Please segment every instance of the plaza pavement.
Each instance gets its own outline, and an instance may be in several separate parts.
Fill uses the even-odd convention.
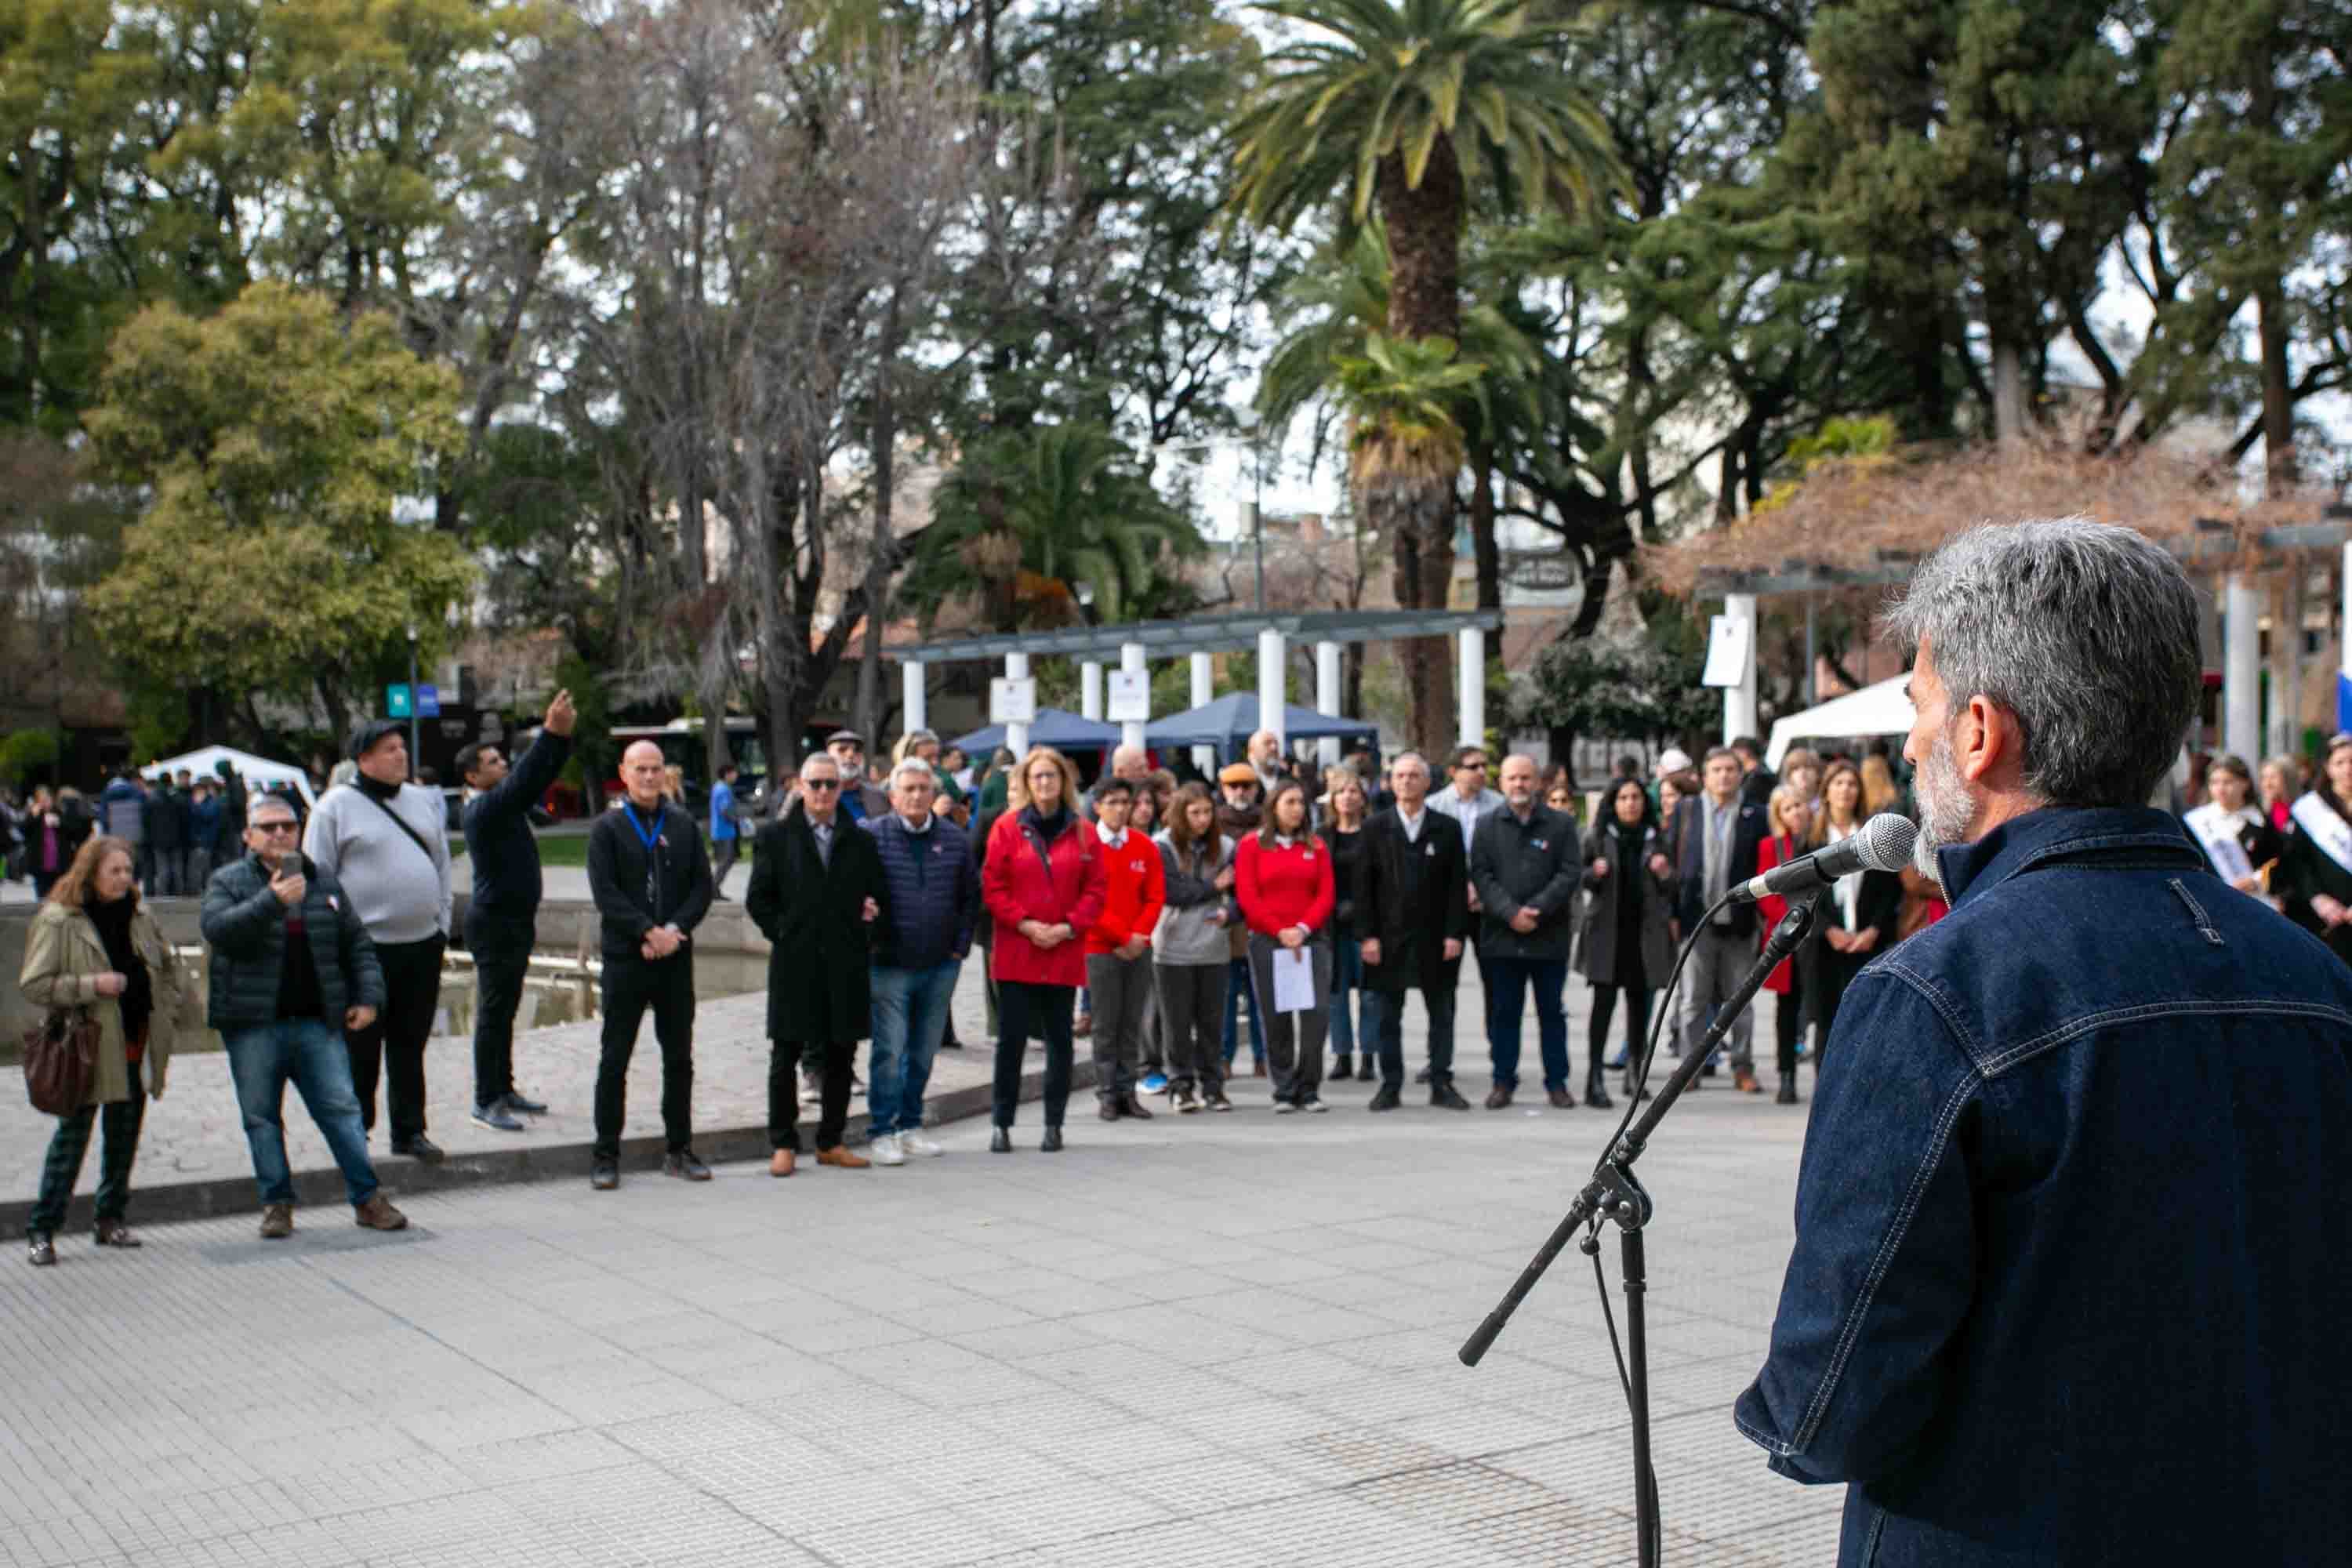
[[[0,1566],[474,1568],[474,1564],[1053,1568],[1619,1564],[1633,1560],[1625,1416],[1587,1261],[1568,1253],[1479,1370],[1453,1354],[1544,1237],[1616,1120],[1584,1110],[1362,1112],[1363,1085],[1333,1085],[1331,1115],[1275,1119],[1261,1080],[1241,1079],[1235,1114],[1102,1125],[1076,1100],[1066,1154],[1036,1152],[1036,1108],[1024,1107],[1014,1156],[987,1154],[983,1117],[944,1129],[945,1159],[774,1181],[748,1161],[696,1187],[634,1171],[612,1195],[573,1179],[403,1195],[414,1228],[389,1237],[357,1231],[337,1204],[305,1208],[290,1242],[260,1242],[251,1212],[147,1228],[143,1252],[100,1255],[77,1229],[50,1271],[1,1258]],[[1801,1114],[1712,1087],[1677,1108],[1642,1167],[1660,1208],[1650,1245],[1654,1392],[1671,1564],[1813,1563],[1832,1557],[1841,1492],[1778,1479],[1730,1425],[1727,1406],[1759,1365],[1786,1256]],[[652,1113],[651,1062],[635,1070],[635,1127]],[[1484,1093],[1483,1050],[1465,1051],[1463,1089]],[[436,1081],[461,1082],[454,1051],[436,1059]]]

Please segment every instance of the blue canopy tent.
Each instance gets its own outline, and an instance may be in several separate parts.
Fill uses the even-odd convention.
[[[1086,719],[1080,715],[1052,708],[1040,708],[1029,727],[1029,743],[1062,750],[1096,750],[1116,746],[1122,737],[1119,726]],[[1006,731],[1003,725],[991,725],[952,740],[949,743],[961,748],[977,763],[1003,743]]]
[[[1255,692],[1234,692],[1188,711],[1157,720],[1145,726],[1146,745],[1165,748],[1207,745],[1216,747],[1222,756],[1239,757],[1245,750],[1249,736],[1259,729],[1259,700]],[[1286,740],[1360,739],[1377,743],[1377,725],[1365,721],[1324,714],[1310,709],[1285,704],[1283,724]]]

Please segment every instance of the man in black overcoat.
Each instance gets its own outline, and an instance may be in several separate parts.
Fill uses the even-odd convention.
[[[1431,776],[1426,760],[1409,751],[1394,759],[1391,779],[1397,803],[1370,818],[1366,826],[1357,909],[1365,988],[1379,996],[1379,1046],[1382,1084],[1367,1109],[1385,1111],[1400,1105],[1404,1075],[1401,1022],[1407,990],[1420,989],[1428,1018],[1431,1104],[1448,1109],[1469,1109],[1452,1083],[1453,1028],[1460,963],[1470,923],[1464,837],[1453,820],[1425,809]]]
[[[800,796],[779,818],[760,829],[744,909],[772,945],[769,971],[768,1031],[772,1041],[768,1089],[772,1175],[789,1176],[797,1155],[798,1070],[805,1052],[819,1068],[821,1101],[816,1143],[818,1163],[857,1170],[870,1162],[843,1147],[856,1043],[871,1035],[869,962],[872,935],[887,897],[883,864],[872,837],[840,809],[844,773],[831,754],[818,752],[803,763]]]

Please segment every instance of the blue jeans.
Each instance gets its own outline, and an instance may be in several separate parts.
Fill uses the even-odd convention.
[[[1266,1053],[1264,1028],[1255,996],[1250,994],[1251,981],[1249,963],[1245,958],[1229,959],[1227,991],[1223,1030],[1223,1060],[1229,1069],[1234,1059],[1238,1049],[1237,1013],[1244,997],[1249,1000],[1249,1033],[1254,1060],[1264,1061]]]
[[[1533,984],[1545,1088],[1551,1089],[1566,1089],[1570,1071],[1563,994],[1568,965],[1566,960],[1540,960],[1497,955],[1485,960],[1489,991],[1488,1026],[1494,1081],[1498,1087],[1514,1089],[1517,1086],[1522,1020],[1527,989]]]
[[[923,1102],[937,1051],[943,1037],[961,960],[950,958],[926,969],[873,966],[870,972],[873,1029],[868,1078],[869,1135],[875,1137],[918,1130],[923,1125]]]
[[[1331,1047],[1338,1056],[1347,1057],[1360,1046],[1369,1064],[1378,1051],[1379,1028],[1377,1012],[1380,995],[1364,988],[1360,938],[1339,937],[1333,942],[1333,978],[1329,1037]],[[1360,1016],[1351,1016],[1349,1000],[1351,991],[1359,1000]]]
[[[281,1113],[284,1089],[290,1079],[324,1138],[344,1178],[349,1200],[356,1208],[375,1195],[379,1184],[369,1156],[359,1101],[353,1089],[349,1053],[341,1035],[320,1019],[290,1019],[223,1032],[263,1205],[294,1204],[295,1192],[286,1151]]]

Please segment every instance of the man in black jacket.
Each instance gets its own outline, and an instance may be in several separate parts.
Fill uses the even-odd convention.
[[[587,858],[591,891],[601,918],[603,1025],[601,1058],[595,1091],[592,1188],[616,1188],[627,1069],[644,1013],[651,1006],[663,1060],[664,1174],[707,1182],[710,1170],[690,1149],[692,1067],[691,1035],[696,1005],[690,934],[708,912],[713,891],[709,861],[698,823],[663,798],[665,758],[656,742],[639,740],[625,750],[620,770],[627,796],[591,827]]]
[[[790,1176],[797,1156],[797,1070],[805,1055],[818,1069],[822,1105],[815,1140],[819,1164],[861,1170],[870,1162],[843,1146],[856,1043],[871,1034],[870,955],[876,922],[887,896],[883,864],[875,839],[840,810],[845,773],[831,755],[817,752],[802,765],[800,799],[760,832],[744,909],[771,942],[767,1023],[772,1047],[768,1091],[772,1175]]]
[[[1499,778],[1506,809],[1486,814],[1475,828],[1470,853],[1470,876],[1480,906],[1479,948],[1487,960],[1491,993],[1487,1013],[1493,1086],[1486,1102],[1489,1110],[1508,1107],[1517,1088],[1525,993],[1534,989],[1544,1081],[1549,1102],[1554,1108],[1573,1109],[1577,1102],[1568,1085],[1569,1063],[1563,994],[1573,934],[1572,915],[1581,879],[1580,843],[1573,819],[1544,804],[1534,760],[1523,754],[1506,757]],[[1599,1087],[1597,1061],[1590,1086]]]
[[[1391,776],[1397,805],[1372,816],[1366,824],[1357,906],[1365,988],[1379,994],[1379,1046],[1382,1084],[1367,1109],[1385,1111],[1400,1105],[1404,1075],[1401,1018],[1407,990],[1420,989],[1428,1018],[1431,1104],[1459,1110],[1469,1107],[1453,1085],[1453,1026],[1461,956],[1470,925],[1464,839],[1456,823],[1426,808],[1431,771],[1419,753],[1406,752],[1393,760]]]
[[[1765,806],[1741,799],[1741,760],[1730,748],[1710,750],[1702,763],[1702,794],[1678,805],[1678,915],[1681,937],[1688,939],[1710,907],[1729,889],[1757,875],[1759,846],[1769,835]],[[1683,973],[1676,1055],[1699,1045],[1721,1004],[1738,985],[1757,953],[1755,906],[1742,902],[1718,913],[1700,933]],[[1744,1092],[1759,1092],[1752,1062],[1752,1013],[1743,1009],[1727,1037],[1736,1087]]]
[[[543,890],[540,855],[528,814],[555,781],[568,757],[576,712],[568,690],[559,690],[548,708],[543,726],[530,748],[512,768],[494,744],[467,745],[457,752],[455,763],[470,794],[461,816],[473,882],[464,927],[467,944],[475,963],[478,990],[475,1023],[475,1122],[499,1131],[524,1131],[518,1115],[543,1115],[548,1108],[516,1092],[512,1074],[512,1028],[535,939],[535,916]]]
[[[385,1002],[384,983],[367,931],[331,873],[307,862],[298,846],[296,813],[285,799],[263,795],[253,802],[246,839],[250,853],[219,868],[205,889],[199,925],[211,953],[207,1021],[223,1037],[263,1205],[261,1237],[278,1240],[292,1234],[295,1194],[281,1114],[285,1084],[293,1081],[338,1163],[359,1226],[396,1231],[408,1222],[379,1192],[341,1029],[366,1027]]]

